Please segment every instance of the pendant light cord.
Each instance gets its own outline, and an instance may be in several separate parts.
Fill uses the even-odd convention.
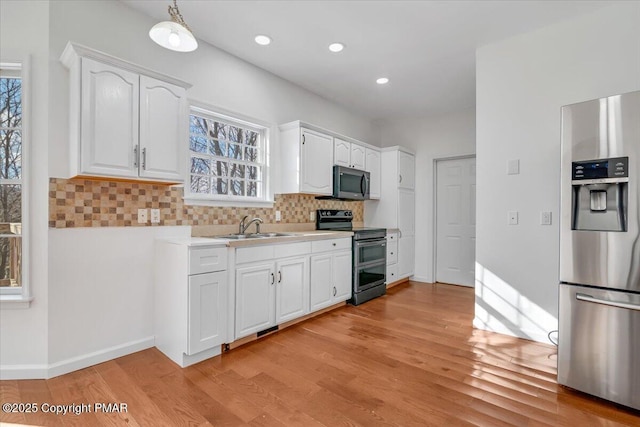
[[[174,21],[183,26],[189,31],[192,32],[191,30],[184,20],[178,8],[176,0],[173,0],[174,6],[169,5],[168,8],[168,12]]]

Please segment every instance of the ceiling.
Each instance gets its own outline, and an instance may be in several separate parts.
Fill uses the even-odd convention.
[[[307,0],[287,1],[239,1],[177,0],[180,11],[196,37],[371,119],[426,116],[440,114],[471,107],[475,104],[475,51],[477,47],[518,34],[534,30],[615,3],[610,1],[318,1]],[[168,20],[167,7],[171,0],[120,0],[130,6],[158,20]],[[274,40],[268,47],[260,46],[253,41],[256,34],[267,34]],[[337,40],[347,45],[341,53],[329,53],[327,46]],[[387,85],[376,85],[377,77],[389,77]]]

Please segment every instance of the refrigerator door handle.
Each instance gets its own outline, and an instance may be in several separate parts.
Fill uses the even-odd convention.
[[[640,311],[640,305],[637,305],[624,302],[614,301],[610,301],[596,298],[586,294],[578,293],[576,295],[576,299],[582,301],[600,304],[620,308],[633,310]]]

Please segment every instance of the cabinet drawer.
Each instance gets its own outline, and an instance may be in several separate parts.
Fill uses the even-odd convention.
[[[313,253],[316,253],[329,251],[345,249],[349,249],[350,250],[352,246],[352,242],[351,238],[340,238],[336,239],[332,239],[313,241],[311,243],[311,248]]]
[[[296,243],[284,244],[274,245],[274,253],[276,258],[282,258],[309,254],[311,251],[311,242],[300,242]]]
[[[394,264],[392,265],[387,265],[386,272],[386,284],[390,284],[398,280],[399,280],[398,271],[398,264]]]
[[[393,240],[388,240],[387,249],[387,264],[392,264],[397,263],[398,259],[398,245],[397,241]]]
[[[197,248],[190,248],[189,255],[189,270],[188,274],[191,275],[226,270],[227,266],[227,247],[199,247]]]
[[[274,252],[274,245],[256,245],[258,246],[253,246],[241,248],[236,249],[236,264],[240,264],[242,263],[269,260],[273,259],[275,257]]]

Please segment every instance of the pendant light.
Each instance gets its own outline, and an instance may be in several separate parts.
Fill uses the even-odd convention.
[[[164,21],[157,24],[150,29],[149,35],[152,40],[161,46],[171,50],[182,52],[189,52],[194,50],[198,47],[198,43],[184,20],[177,6],[176,0],[173,0],[174,5],[168,7],[168,12],[171,17],[171,21]]]

